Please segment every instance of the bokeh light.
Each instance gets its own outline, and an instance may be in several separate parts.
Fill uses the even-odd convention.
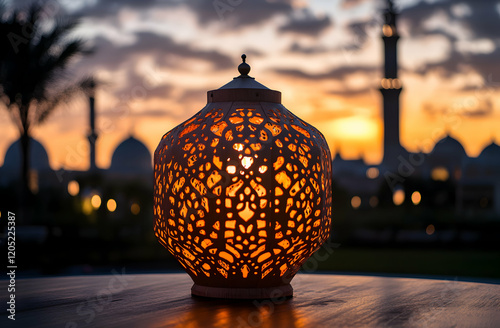
[[[89,215],[92,213],[93,209],[92,203],[91,202],[91,198],[89,197],[85,197],[82,202],[82,211],[85,215]]]
[[[431,172],[431,178],[436,181],[447,181],[449,177],[449,173],[447,169],[443,167],[435,167]]]
[[[79,184],[77,181],[73,180],[69,182],[67,188],[68,192],[71,196],[75,196],[78,195],[80,189]]]
[[[426,231],[427,235],[431,235],[434,234],[435,230],[435,228],[433,224],[431,224],[426,227]]]
[[[367,177],[371,179],[375,179],[376,178],[379,176],[379,172],[378,168],[374,167],[370,167],[372,168],[367,169],[366,174]]]
[[[140,212],[140,208],[139,204],[135,203],[134,202],[131,206],[131,213],[135,215],[138,215]]]
[[[114,212],[116,210],[117,206],[116,201],[113,199],[109,199],[107,202],[107,208],[109,212]]]
[[[420,204],[421,200],[421,195],[419,191],[416,191],[412,193],[411,199],[413,204],[416,205]]]
[[[361,204],[361,198],[358,196],[354,196],[353,198],[352,196],[351,202],[351,206],[355,209],[359,208]]]
[[[92,196],[91,200],[91,204],[94,209],[98,209],[101,205],[101,197],[98,195],[96,194]]]
[[[393,203],[397,206],[398,206],[404,203],[405,197],[405,195],[404,190],[400,189],[397,189],[393,194]]]

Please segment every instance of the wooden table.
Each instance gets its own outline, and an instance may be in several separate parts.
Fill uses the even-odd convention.
[[[16,322],[8,320],[4,309],[0,322],[0,327],[229,327],[233,328],[264,327],[274,328],[291,327],[456,327],[500,327],[500,285],[439,280],[362,276],[310,274],[299,274],[293,279],[294,297],[288,300],[268,301],[226,301],[191,297],[190,290],[192,283],[187,274],[156,274],[134,275],[122,274],[115,271],[109,275],[22,279],[16,280]],[[5,307],[7,282],[3,280],[1,284],[1,302]]]

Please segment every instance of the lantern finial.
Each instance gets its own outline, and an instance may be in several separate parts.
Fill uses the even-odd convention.
[[[250,67],[246,62],[246,57],[248,57],[244,54],[243,53],[241,57],[243,62],[238,66],[238,70],[242,77],[243,76],[248,76],[248,72],[249,73],[251,68]]]

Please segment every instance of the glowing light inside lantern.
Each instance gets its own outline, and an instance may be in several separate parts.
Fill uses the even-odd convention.
[[[227,171],[229,174],[233,174],[236,173],[236,166],[232,165],[231,165],[227,167]]]
[[[329,236],[331,221],[331,156],[324,137],[314,128],[293,115],[281,105],[279,92],[264,88],[249,91],[255,82],[243,76],[236,78],[237,88],[223,88],[208,92],[208,106],[191,118],[163,136],[155,153],[155,197],[154,202],[155,234],[161,244],[169,250],[195,281],[192,293],[202,293],[196,288],[236,289],[235,293],[258,286],[273,288],[283,287],[284,277],[291,278],[305,261],[313,254]]]
[[[246,169],[248,169],[253,163],[253,159],[254,158],[250,157],[245,156],[241,161],[242,166]]]

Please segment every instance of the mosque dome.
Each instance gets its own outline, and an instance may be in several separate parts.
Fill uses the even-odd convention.
[[[432,151],[430,155],[446,156],[450,155],[454,157],[456,156],[465,157],[466,153],[463,147],[459,141],[448,135],[437,142]]]
[[[495,162],[497,163],[500,162],[500,146],[494,142],[492,142],[492,143],[485,147],[477,158],[480,160],[488,163]]]
[[[134,137],[131,136],[121,143],[120,143],[113,153],[111,163],[110,170],[116,172],[123,173],[146,172],[152,171],[152,161],[150,152],[145,145]]]
[[[49,160],[48,155],[45,149],[42,144],[33,138],[30,138],[30,169],[40,171],[46,170],[50,170]],[[17,172],[19,171],[22,163],[21,156],[21,147],[20,138],[11,144],[6,153],[4,160],[3,168]]]

